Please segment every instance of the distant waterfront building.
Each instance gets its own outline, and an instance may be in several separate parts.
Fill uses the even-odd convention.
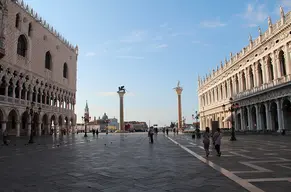
[[[125,127],[129,127],[127,128],[130,129],[125,131],[131,131],[129,130],[134,131],[132,130],[137,131],[146,131],[148,128],[148,126],[146,122],[132,121],[127,121],[126,120],[125,125],[129,125]]]
[[[88,123],[88,130],[91,131],[93,129],[97,130],[97,129],[102,132],[104,132],[108,129],[110,131],[114,131],[118,129],[119,125],[118,121],[115,117],[113,118],[108,118],[107,114],[105,112],[102,117],[101,119],[100,116],[97,120],[96,117]],[[80,130],[84,131],[84,125],[83,123],[79,123],[78,125],[77,123],[78,130]]]
[[[218,121],[221,128],[230,128],[231,124],[229,123],[231,116],[228,110],[232,103],[239,107],[233,114],[235,130],[269,130],[280,131],[284,129],[291,129],[291,59],[291,12],[284,14],[283,8],[280,8],[280,20],[273,24],[270,17],[268,19],[268,29],[263,34],[259,27],[257,40],[249,36],[249,44],[236,54],[230,53],[230,58],[223,63],[204,77],[198,79],[199,89],[198,87],[199,103],[200,126],[203,130],[206,126],[211,127],[212,121]],[[222,108],[224,104],[226,111]]]
[[[23,136],[29,135],[33,132],[39,135],[44,134],[49,134],[53,128],[56,132],[62,129],[69,131],[75,126],[76,120],[75,109],[76,79],[76,75],[78,52],[78,47],[73,45],[62,36],[30,7],[19,0],[1,0],[0,3],[0,122],[1,131],[7,130],[9,135]],[[41,112],[33,116],[33,120],[27,110],[34,104],[34,109],[37,113],[41,108]]]

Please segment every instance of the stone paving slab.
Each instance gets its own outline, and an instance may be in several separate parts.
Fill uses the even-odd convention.
[[[211,154],[208,160],[233,173],[243,179],[248,180],[254,185],[267,192],[270,191],[291,191],[287,186],[291,187],[291,137],[264,135],[241,135],[237,136],[238,141],[229,141],[229,137],[224,137],[222,141],[222,156],[218,158],[212,145],[211,148]],[[205,153],[203,146],[202,139],[192,139],[190,135],[171,135],[171,138],[188,148],[199,155],[205,157]]]
[[[133,134],[116,134],[102,135],[98,137],[89,136],[88,138],[84,138],[80,135],[64,137],[62,142],[67,142],[67,147],[61,146],[53,149],[49,147],[42,147],[41,150],[36,150],[37,144],[30,146],[21,145],[17,146],[17,152],[10,146],[6,148],[3,146],[0,150],[0,168],[1,172],[0,177],[1,184],[0,191],[65,191],[160,191],[215,191],[246,191],[241,187],[186,152],[162,135],[155,136],[155,144],[149,144],[147,134],[139,133]],[[52,146],[55,143],[48,139],[42,142]]]

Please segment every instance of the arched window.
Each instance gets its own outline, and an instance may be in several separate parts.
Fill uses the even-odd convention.
[[[68,68],[67,63],[64,63],[63,68],[63,77],[67,79],[68,77]]]
[[[31,36],[32,30],[32,23],[29,23],[28,30],[28,36]]]
[[[259,80],[258,84],[259,86],[263,84],[264,83],[263,80],[263,74],[262,67],[261,63],[258,63],[258,74]]]
[[[18,28],[19,28],[20,20],[20,14],[18,13],[16,14],[15,27]]]
[[[224,99],[223,98],[223,89],[221,84],[220,86],[220,100]]]
[[[25,36],[24,35],[20,35],[18,39],[17,50],[17,54],[22,56],[24,57],[26,56],[27,46],[27,40]]]
[[[51,66],[52,60],[51,59],[51,55],[49,51],[47,51],[45,55],[45,68],[49,70],[51,70]]]
[[[245,74],[243,71],[242,76],[242,91],[245,91],[246,89],[246,81]]]
[[[250,88],[251,90],[254,86],[254,78],[252,69],[251,68],[249,72],[250,82]]]
[[[281,72],[281,76],[286,76],[287,72],[286,74],[286,66],[285,62],[286,64],[285,59],[284,52],[281,50],[279,53],[279,60]]]
[[[266,66],[268,66],[269,80],[272,81],[274,80],[274,71],[271,57],[269,55],[267,63],[268,65]]]
[[[239,84],[238,76],[236,76],[235,81],[236,90],[236,94],[238,94],[240,89]]]

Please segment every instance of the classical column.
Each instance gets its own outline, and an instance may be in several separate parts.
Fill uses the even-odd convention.
[[[244,71],[246,83],[245,88],[245,90],[249,90],[250,88],[250,78],[249,67],[244,70]]]
[[[6,121],[2,121],[2,132],[3,134],[6,129],[6,124],[7,122]]]
[[[259,108],[258,104],[255,105],[256,111],[256,126],[257,130],[262,130],[261,120]]]
[[[279,75],[281,71],[277,61],[276,62],[278,55],[276,52],[272,52],[270,56],[272,60],[273,68],[274,80],[275,80],[281,76]]]
[[[280,99],[278,99],[276,100],[277,108],[278,123],[278,131],[281,131],[283,128],[284,123],[283,122],[283,112],[281,103],[282,103]]]
[[[276,50],[274,53],[274,64],[275,64],[274,68],[274,72],[277,73],[277,78],[281,78],[282,76],[282,70],[279,59],[279,50]],[[276,71],[278,72],[275,72]]]
[[[240,130],[245,130],[245,123],[244,118],[245,120],[244,116],[244,112],[243,108],[240,108],[240,115],[241,113],[240,118],[241,123],[239,124],[241,124],[240,128],[242,129]]]
[[[269,103],[264,103],[266,111],[266,120],[267,126],[266,124],[267,130],[271,130],[272,129],[271,124],[271,114],[269,108]]]
[[[19,88],[19,102],[21,102],[22,92],[22,83],[21,86]]]
[[[176,91],[178,98],[178,129],[181,130],[182,128],[182,109],[181,100],[181,96],[183,89],[184,88],[180,87],[180,84],[179,81],[177,87],[174,88]]]
[[[124,97],[125,93],[126,93],[124,89],[119,89],[119,91],[117,93],[119,94],[120,102],[120,126],[119,130],[121,131],[125,131],[124,128],[125,128],[124,123]]]
[[[253,124],[251,110],[251,106],[247,106],[248,120],[248,130],[253,130]]]
[[[283,49],[284,53],[285,61],[285,63],[287,75],[290,75],[291,73],[291,69],[290,64],[291,66],[290,59],[290,55],[288,51],[289,50],[288,46],[290,45],[286,44]]]
[[[12,88],[12,96],[14,100],[16,97],[15,91],[16,87],[13,83]]]
[[[16,137],[20,137],[20,121],[16,121]]]
[[[55,121],[54,124],[54,135],[56,136],[57,135],[57,131],[58,125]]]
[[[262,59],[263,64],[262,65],[263,76],[264,82],[265,83],[269,83],[270,81],[269,70],[270,70],[268,65],[267,63],[267,59],[269,58],[265,57]]]

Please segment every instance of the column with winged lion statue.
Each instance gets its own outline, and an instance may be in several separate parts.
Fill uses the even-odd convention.
[[[181,96],[183,89],[180,85],[180,81],[178,81],[177,86],[174,88],[177,94],[178,98],[178,130],[182,130],[183,119],[182,118],[182,107],[181,100]]]

